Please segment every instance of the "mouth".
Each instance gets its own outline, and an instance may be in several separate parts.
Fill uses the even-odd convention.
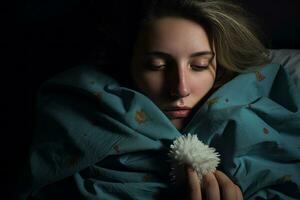
[[[185,118],[189,116],[192,110],[190,107],[169,107],[171,108],[167,108],[163,110],[166,115],[172,119]]]

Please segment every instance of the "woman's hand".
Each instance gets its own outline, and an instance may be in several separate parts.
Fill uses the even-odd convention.
[[[233,183],[225,174],[220,171],[216,170],[214,173],[210,173],[204,176],[202,181],[203,181],[202,188],[200,183],[196,172],[191,167],[187,167],[186,169],[187,179],[187,183],[188,187],[187,190],[188,196],[188,200],[203,200],[201,199],[210,200],[242,200],[243,198],[242,193],[238,186]]]

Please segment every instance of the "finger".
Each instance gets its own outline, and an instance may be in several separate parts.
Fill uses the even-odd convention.
[[[235,185],[225,174],[220,171],[216,170],[215,175],[216,178],[218,182],[221,193],[222,199],[225,200],[232,200],[236,199],[236,189]]]
[[[209,173],[203,177],[204,181],[203,189],[205,193],[206,199],[209,200],[219,200],[220,198],[220,193],[218,183],[216,178],[214,174],[213,173]]]
[[[187,189],[188,199],[191,200],[200,200],[202,199],[201,195],[201,191],[200,184],[198,176],[196,172],[192,167],[188,166],[186,168],[187,179],[188,191]]]
[[[241,191],[239,187],[236,185],[235,184],[236,190],[236,196],[237,198],[235,199],[239,200],[243,200],[243,196]]]

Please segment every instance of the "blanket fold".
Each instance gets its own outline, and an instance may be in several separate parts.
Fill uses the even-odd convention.
[[[269,64],[256,72],[239,75],[216,91],[198,111],[181,133],[174,127],[170,121],[151,100],[139,92],[123,87],[110,77],[103,74],[94,66],[80,66],[63,73],[44,83],[39,92],[36,134],[30,151],[29,158],[18,188],[17,199],[25,199],[29,197],[36,199],[70,198],[75,199],[159,199],[159,195],[171,187],[169,183],[169,164],[167,153],[171,142],[182,134],[197,134],[200,140],[214,147],[221,155],[220,170],[227,174],[242,190],[245,199],[300,199],[300,192],[300,89],[296,81],[281,65]]]

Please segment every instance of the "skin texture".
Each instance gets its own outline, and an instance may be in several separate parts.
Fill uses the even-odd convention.
[[[209,44],[207,35],[202,26],[192,21],[177,17],[162,17],[154,20],[150,23],[139,33],[133,54],[131,72],[133,80],[139,90],[144,93],[166,114],[177,129],[183,128],[186,124],[186,120],[192,112],[183,112],[183,115],[175,116],[169,113],[168,107],[186,107],[193,109],[207,94],[213,86],[216,74],[216,62],[215,55],[206,52],[213,52]],[[238,200],[243,199],[241,191],[225,174],[218,170],[213,173],[207,174],[203,179],[203,183],[200,183],[197,174],[192,168],[187,166],[186,169],[186,183],[182,187],[187,189],[187,195],[186,199],[197,200],[205,199],[208,200]]]
[[[172,107],[183,107],[194,108],[199,101],[205,96],[212,87],[215,79],[216,63],[215,56],[211,55],[212,50],[209,44],[208,38],[204,29],[198,24],[192,21],[176,17],[164,17],[153,21],[140,33],[136,44],[132,61],[132,73],[133,79],[137,87],[154,101],[162,111],[166,114],[177,129],[181,129],[185,124],[190,112],[184,116],[171,116],[165,111]],[[204,55],[192,55],[199,52]]]
[[[217,170],[213,173],[206,174],[203,178],[203,183],[202,187],[200,186],[199,181],[197,174],[192,168],[187,166],[186,168],[187,180],[187,198],[185,199],[192,200],[203,200],[201,199],[210,200],[242,200],[243,198],[242,193],[239,187],[232,182],[224,173],[218,170]]]

